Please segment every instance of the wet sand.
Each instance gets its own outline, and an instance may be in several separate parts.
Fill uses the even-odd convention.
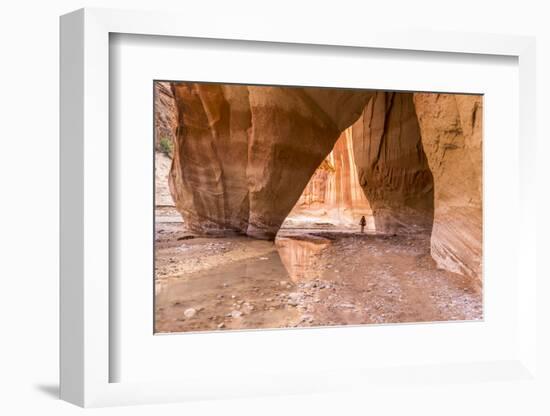
[[[217,330],[300,327],[338,325],[463,320],[482,320],[482,292],[470,279],[460,275],[437,269],[429,254],[426,236],[388,236],[355,232],[349,230],[281,229],[275,242],[260,241],[244,237],[198,238],[184,232],[181,223],[157,223],[156,245],[155,310],[156,332],[175,332]]]

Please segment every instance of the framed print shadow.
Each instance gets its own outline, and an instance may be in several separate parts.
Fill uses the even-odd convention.
[[[373,400],[406,395],[414,384],[436,395],[447,388],[470,385],[488,402],[502,397],[499,385],[541,387],[536,359],[537,335],[535,203],[535,41],[529,37],[424,31],[370,26],[331,33],[312,22],[309,31],[267,23],[259,26],[241,16],[233,20],[182,16],[175,13],[82,9],[61,17],[60,228],[60,393],[63,400],[86,407],[332,392],[370,393]]]

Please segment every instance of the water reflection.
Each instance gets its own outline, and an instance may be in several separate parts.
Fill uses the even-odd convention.
[[[170,267],[181,266],[178,273],[166,278],[155,279],[155,332],[178,332],[208,330],[253,328],[275,328],[296,326],[304,312],[302,286],[298,283],[320,277],[321,271],[319,254],[331,242],[326,239],[308,235],[297,234],[280,236],[274,243],[244,239],[239,237],[223,239],[223,248],[221,239],[198,239],[183,243],[189,250],[173,249]]]
[[[319,254],[330,244],[330,240],[319,237],[310,236],[306,239],[302,239],[290,236],[288,237],[278,237],[275,242],[280,258],[293,282],[312,280],[319,277],[321,271],[319,266]]]

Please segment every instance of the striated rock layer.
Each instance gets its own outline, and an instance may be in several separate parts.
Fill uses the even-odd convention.
[[[315,170],[332,149],[341,132],[358,118],[372,93],[361,91],[335,89],[267,87],[189,83],[172,83],[178,114],[178,125],[174,149],[174,157],[170,177],[170,187],[177,208],[189,229],[199,233],[214,234],[241,233],[258,238],[273,239],[282,223],[297,201]]]
[[[423,149],[420,131],[414,105],[412,93],[377,92],[365,109],[362,116],[353,126],[353,140],[354,152],[360,183],[372,208],[376,230],[384,233],[421,232],[429,233],[432,227],[434,207],[433,178]]]
[[[434,178],[435,190],[435,210],[434,223],[431,241],[431,253],[438,266],[459,273],[481,279],[482,234],[482,97],[478,95],[415,93],[414,100],[425,151]]]
[[[360,184],[358,178],[353,149],[352,128],[350,127],[341,134],[333,149],[314,173],[295,206],[289,215],[288,220],[293,223],[303,223],[307,222],[328,223],[336,226],[357,227],[361,216],[365,215],[368,222],[367,228],[375,229],[370,220],[372,215],[370,205]]]
[[[159,82],[154,82],[154,94],[155,104],[154,108],[155,134],[155,147],[157,151],[160,150],[160,143],[161,139],[165,139],[170,142],[174,142],[177,123],[177,114],[174,97],[172,91],[170,82]]]
[[[177,125],[177,115],[173,93],[169,82],[154,82],[154,117],[155,139],[155,196],[156,214],[157,220],[164,218],[169,218],[176,221],[180,217],[175,208],[169,188],[169,183],[168,178],[172,160],[167,149],[161,146],[161,140],[169,144],[173,144]]]

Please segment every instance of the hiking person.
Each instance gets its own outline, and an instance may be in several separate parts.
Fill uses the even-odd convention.
[[[359,225],[360,223],[361,229],[361,233],[364,233],[364,228],[366,224],[366,221],[365,216],[362,216]]]

